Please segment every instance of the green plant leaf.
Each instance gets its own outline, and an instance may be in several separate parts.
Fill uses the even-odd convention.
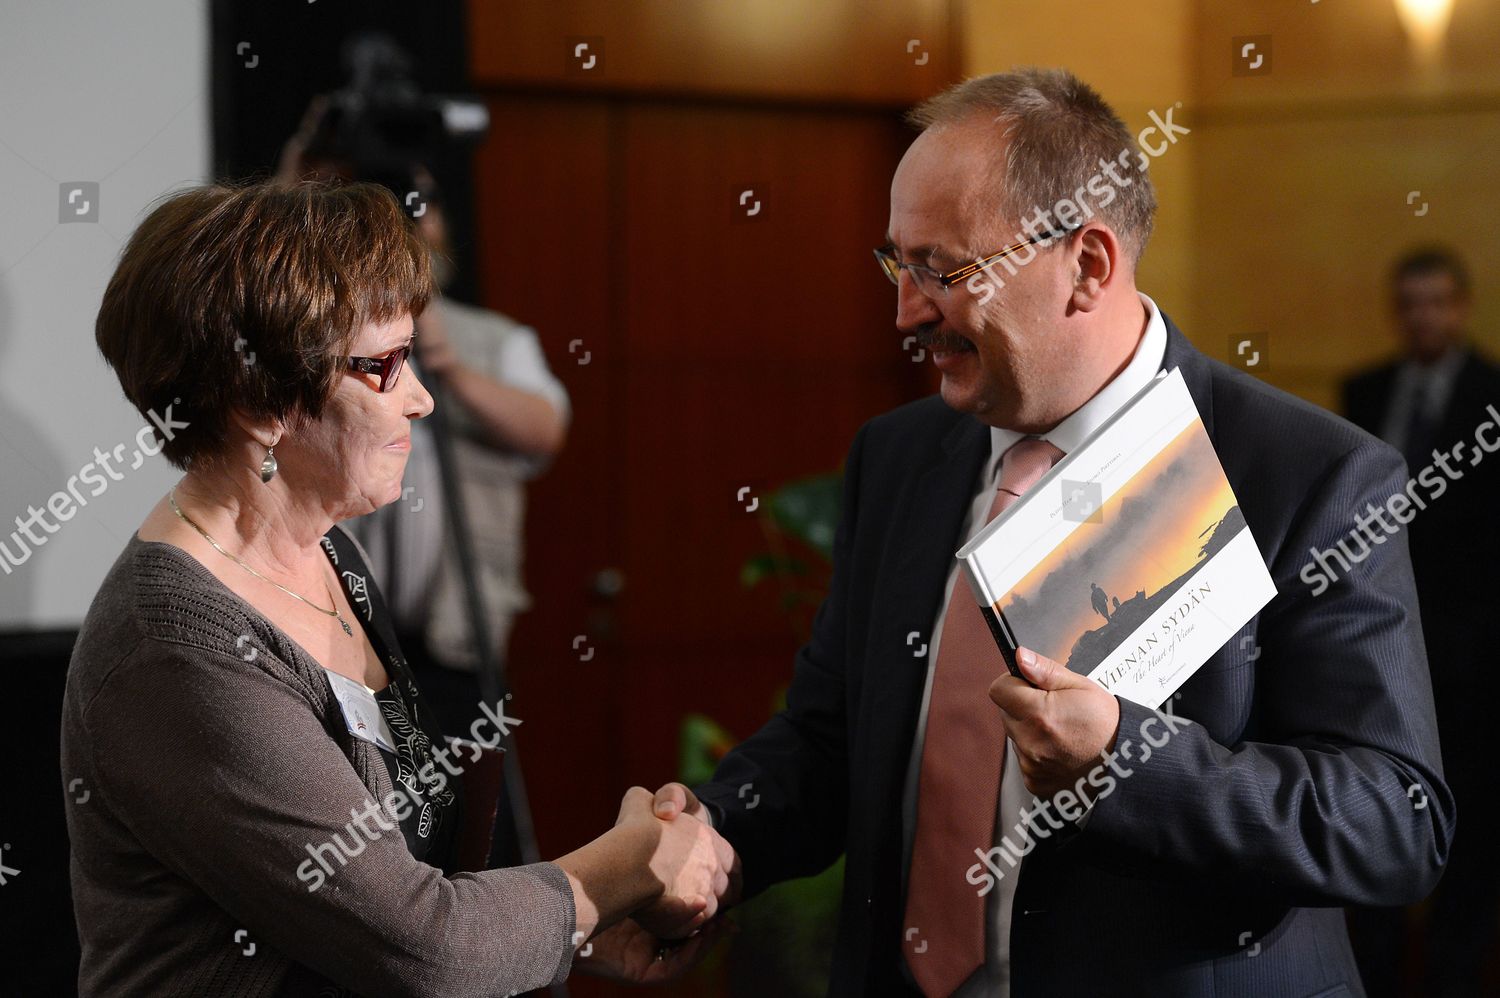
[[[695,713],[684,716],[679,732],[679,779],[689,787],[710,780],[719,762],[735,744],[735,740],[729,732],[707,716]]]
[[[809,477],[784,485],[770,496],[768,506],[774,522],[781,530],[805,543],[820,553],[831,563],[833,542],[840,509],[842,484],[842,474],[836,472]]]
[[[746,588],[752,588],[764,581],[781,576],[806,576],[809,570],[808,565],[800,559],[788,557],[784,558],[771,554],[764,554],[749,559],[741,569],[741,583]]]

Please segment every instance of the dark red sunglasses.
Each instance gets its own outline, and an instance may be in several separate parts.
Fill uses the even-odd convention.
[[[376,358],[351,356],[347,358],[350,369],[365,374],[375,374],[379,376],[379,393],[390,392],[395,386],[398,379],[412,350],[412,344],[408,343],[384,356]]]

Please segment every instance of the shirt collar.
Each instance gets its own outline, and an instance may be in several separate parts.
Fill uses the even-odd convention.
[[[1422,365],[1411,359],[1404,361],[1401,367],[1401,378],[1411,384],[1424,384],[1438,390],[1445,389],[1455,378],[1467,358],[1468,351],[1465,345],[1459,344],[1449,347],[1438,359],[1427,365]]]
[[[1146,329],[1131,360],[1126,367],[1082,406],[1051,430],[1039,435],[1067,455],[1075,449],[1119,408],[1152,380],[1163,364],[1167,342],[1167,331],[1160,310],[1148,295],[1137,292],[1147,312]],[[991,427],[991,453],[985,467],[986,482],[995,482],[1003,454],[1026,434],[1005,428]]]

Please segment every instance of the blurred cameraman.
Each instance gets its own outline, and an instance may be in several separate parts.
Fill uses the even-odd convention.
[[[416,322],[414,361],[422,377],[445,388],[445,410],[488,629],[496,660],[503,661],[514,617],[531,605],[522,577],[525,483],[540,473],[564,445],[571,410],[565,388],[549,369],[536,331],[504,315],[438,296]],[[445,729],[461,730],[477,717],[480,692],[464,585],[451,531],[430,420],[415,420],[402,500],[346,524],[361,542],[397,625],[399,643],[430,692]],[[354,80],[349,90],[313,99],[297,134],[285,145],[277,174],[282,180],[315,179],[371,180],[387,185],[404,204],[431,253],[435,285],[444,289],[455,273],[441,194],[432,176],[417,157],[444,137],[425,125],[425,109],[440,99],[421,97],[406,80],[403,58],[395,49],[367,39],[351,53]]]

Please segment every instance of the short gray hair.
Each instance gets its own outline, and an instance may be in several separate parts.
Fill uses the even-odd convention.
[[[1118,172],[1131,182],[1122,185],[1108,184],[1116,193],[1107,205],[1091,204],[1092,210],[1119,235],[1133,260],[1138,260],[1151,234],[1156,201],[1149,174],[1137,165],[1145,162],[1123,121],[1096,91],[1065,69],[1025,68],[969,79],[923,102],[907,114],[908,123],[921,130],[955,124],[985,113],[1004,125],[1003,136],[1009,140],[1002,177],[993,178],[1002,190],[1001,206],[1012,213],[1051,208],[1103,175],[1100,161],[1116,162]]]

